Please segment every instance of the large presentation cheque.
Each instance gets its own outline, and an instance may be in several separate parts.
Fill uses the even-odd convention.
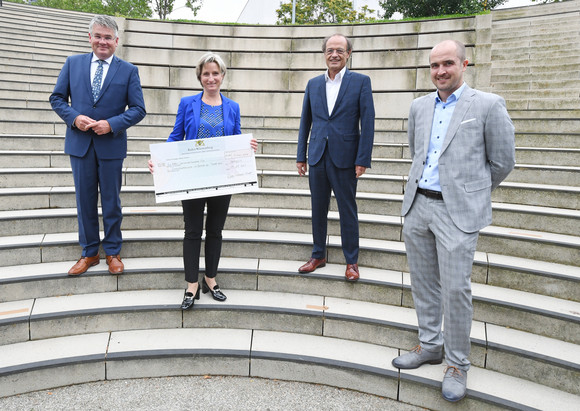
[[[156,202],[160,203],[181,200],[257,191],[258,185],[255,156],[250,144],[252,134],[239,135],[154,144],[150,145],[151,158],[154,166],[154,181]]]

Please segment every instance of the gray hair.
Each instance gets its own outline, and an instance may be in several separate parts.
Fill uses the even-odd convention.
[[[98,15],[93,17],[89,24],[89,33],[92,34],[93,26],[96,25],[100,26],[105,27],[114,31],[115,37],[116,39],[118,36],[118,27],[116,21],[112,17],[104,15]]]
[[[196,68],[196,75],[201,84],[201,75],[204,65],[210,63],[216,63],[220,70],[222,75],[224,76],[226,75],[227,67],[222,59],[219,55],[212,52],[208,52],[202,56],[197,63]]]
[[[349,54],[352,50],[352,43],[350,39],[344,35],[339,33],[335,33],[327,37],[323,40],[322,47],[322,51],[325,52],[326,50],[326,46],[329,39],[335,36],[339,36],[344,38],[346,40],[347,44],[347,52],[349,52]]]

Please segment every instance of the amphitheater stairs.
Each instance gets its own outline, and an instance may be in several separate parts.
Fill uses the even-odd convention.
[[[393,357],[417,344],[417,327],[399,215],[410,160],[405,131],[408,102],[430,90],[426,55],[435,42],[452,35],[467,43],[470,58],[477,57],[467,73],[469,83],[505,96],[516,129],[517,167],[493,195],[493,224],[481,232],[473,270],[474,317],[468,395],[456,408],[571,410],[580,409],[580,210],[579,0],[496,12],[489,16],[447,20],[445,25],[431,21],[352,26],[289,27],[231,26],[121,20],[121,44],[117,54],[139,65],[148,111],[145,121],[131,129],[122,193],[125,274],[112,277],[103,262],[76,279],[65,274],[79,254],[74,193],[69,161],[63,150],[64,125],[50,109],[48,98],[66,56],[89,51],[85,30],[91,15],[4,2],[0,10],[0,396],[98,380],[177,375],[236,375],[311,382],[363,391],[431,409],[448,409],[439,392],[444,365],[401,372],[390,365]],[[200,91],[193,74],[196,58],[208,48],[221,53],[229,65],[223,92],[241,103],[243,132],[253,133],[260,142],[256,158],[261,190],[234,196],[226,226],[219,280],[229,299],[221,304],[204,294],[191,311],[179,311],[184,286],[181,261],[183,226],[180,204],[156,204],[151,177],[146,168],[150,144],[163,142],[171,129],[179,97]],[[332,200],[328,241],[328,265],[309,275],[298,274],[297,267],[310,256],[310,200],[307,179],[296,176],[295,153],[302,93],[307,80],[325,67],[318,50],[321,37],[341,29],[352,36],[355,46],[351,68],[370,73],[376,93],[377,116],[373,166],[359,183],[361,280],[355,284],[345,282],[336,203]],[[486,24],[490,46],[489,81],[486,88],[479,63],[485,43]]]

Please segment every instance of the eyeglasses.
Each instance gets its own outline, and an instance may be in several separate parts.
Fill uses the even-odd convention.
[[[329,55],[333,55],[335,52],[340,56],[344,55],[346,52],[346,50],[339,48],[340,49],[336,49],[329,48],[325,50],[325,54]]]
[[[98,35],[93,35],[92,38],[98,41],[105,40],[103,41],[109,42],[113,41],[117,38],[116,37],[110,36],[105,36],[103,37],[97,34]]]

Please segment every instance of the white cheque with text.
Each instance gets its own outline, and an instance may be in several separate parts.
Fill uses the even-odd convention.
[[[252,133],[239,135],[154,144],[150,145],[151,158],[154,166],[154,182],[156,202],[159,203],[248,192],[257,191],[258,187],[255,154],[250,144]]]

